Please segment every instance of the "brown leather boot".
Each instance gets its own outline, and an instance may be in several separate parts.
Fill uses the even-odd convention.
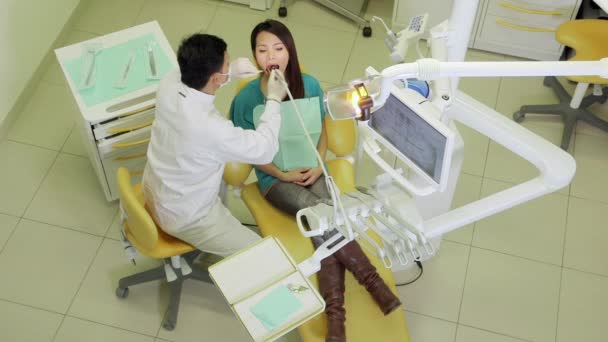
[[[350,271],[360,284],[364,286],[378,305],[383,314],[387,315],[399,307],[401,303],[398,297],[393,294],[393,293],[383,280],[362,250],[359,244],[355,241],[351,241],[346,245],[334,254],[339,261]]]
[[[321,261],[321,270],[317,275],[319,286],[319,290],[326,303],[325,311],[327,318],[327,329],[326,342],[346,342],[345,331],[345,311],[344,307],[345,275],[345,268],[335,257],[331,256]]]

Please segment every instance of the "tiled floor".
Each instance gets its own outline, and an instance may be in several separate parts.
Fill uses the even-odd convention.
[[[155,265],[156,261],[141,259],[135,268],[125,260],[118,237],[117,203],[106,203],[73,123],[78,114],[57,64],[53,61],[8,136],[0,145],[0,342],[142,341],[246,341],[245,335],[214,286],[189,282],[184,289],[179,327],[173,333],[159,329],[167,303],[167,287],[155,282],[134,288],[126,302],[113,296],[116,282],[121,276]],[[604,231],[608,217],[608,135],[584,125],[578,126],[570,151],[578,161],[574,182],[567,188],[446,235],[438,256],[426,263],[424,275],[418,282],[400,289],[413,342],[429,342],[606,341],[608,305],[608,231]],[[276,7],[266,13],[223,1],[184,0],[93,0],[71,30],[65,45],[154,19],[158,20],[174,48],[187,33],[200,30],[221,35],[228,42],[231,56],[250,55],[248,36],[253,25],[267,17],[277,17]],[[358,76],[368,64],[380,69],[390,64],[378,26],[372,39],[364,39],[355,24],[309,1],[299,1],[291,7],[285,21],[294,33],[302,64],[327,87]],[[460,126],[466,145],[466,157],[454,204],[461,205],[534,176],[534,169],[508,151],[470,129]],[[551,90],[543,87],[541,78],[486,79],[462,79],[461,89],[508,116],[522,104],[548,103],[557,101]],[[556,118],[532,117],[524,122],[524,126],[557,144],[560,140],[562,124]],[[368,15],[392,16],[392,1],[373,1]],[[226,112],[236,84],[232,84],[218,93],[218,107]],[[479,51],[469,51],[468,60],[506,60],[512,58]],[[243,206],[236,203],[230,207],[244,219]],[[299,341],[293,333],[285,341]]]

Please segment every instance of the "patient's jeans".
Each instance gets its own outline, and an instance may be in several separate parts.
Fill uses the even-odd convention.
[[[295,216],[299,210],[321,203],[326,203],[331,205],[331,197],[325,183],[325,176],[321,175],[312,185],[305,187],[292,183],[279,181],[272,185],[270,189],[266,193],[265,197],[273,206],[290,215]],[[312,237],[313,244],[316,248],[332,236],[337,232],[334,228],[333,230],[325,232],[323,236],[318,236]]]

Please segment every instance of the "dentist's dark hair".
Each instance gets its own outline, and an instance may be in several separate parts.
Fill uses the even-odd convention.
[[[255,50],[257,43],[257,36],[262,32],[268,32],[273,34],[279,38],[286,48],[289,54],[289,59],[284,75],[289,87],[289,89],[294,99],[303,98],[305,97],[304,86],[300,66],[294,40],[292,35],[288,28],[282,23],[275,20],[269,19],[256,25],[251,33],[250,41],[253,54],[255,60]]]
[[[206,86],[211,76],[216,72],[220,72],[224,62],[227,45],[224,40],[216,36],[207,34],[195,33],[182,41],[178,49],[177,58],[181,74],[181,82],[192,88],[199,90]]]

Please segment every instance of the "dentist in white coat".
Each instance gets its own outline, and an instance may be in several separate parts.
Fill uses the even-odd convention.
[[[178,50],[179,69],[169,73],[161,82],[157,94],[156,113],[147,154],[148,161],[143,176],[143,185],[146,205],[155,220],[164,231],[206,252],[222,256],[227,256],[257,241],[260,237],[235,219],[220,201],[219,194],[225,162],[241,162],[255,164],[266,164],[271,162],[278,149],[278,135],[281,122],[279,104],[287,93],[273,73],[269,82],[266,109],[256,130],[245,130],[235,127],[214,106],[215,92],[233,78],[241,78],[255,76],[260,72],[247,58],[240,58],[230,64],[226,44],[220,37],[204,34],[194,34],[183,41]]]

